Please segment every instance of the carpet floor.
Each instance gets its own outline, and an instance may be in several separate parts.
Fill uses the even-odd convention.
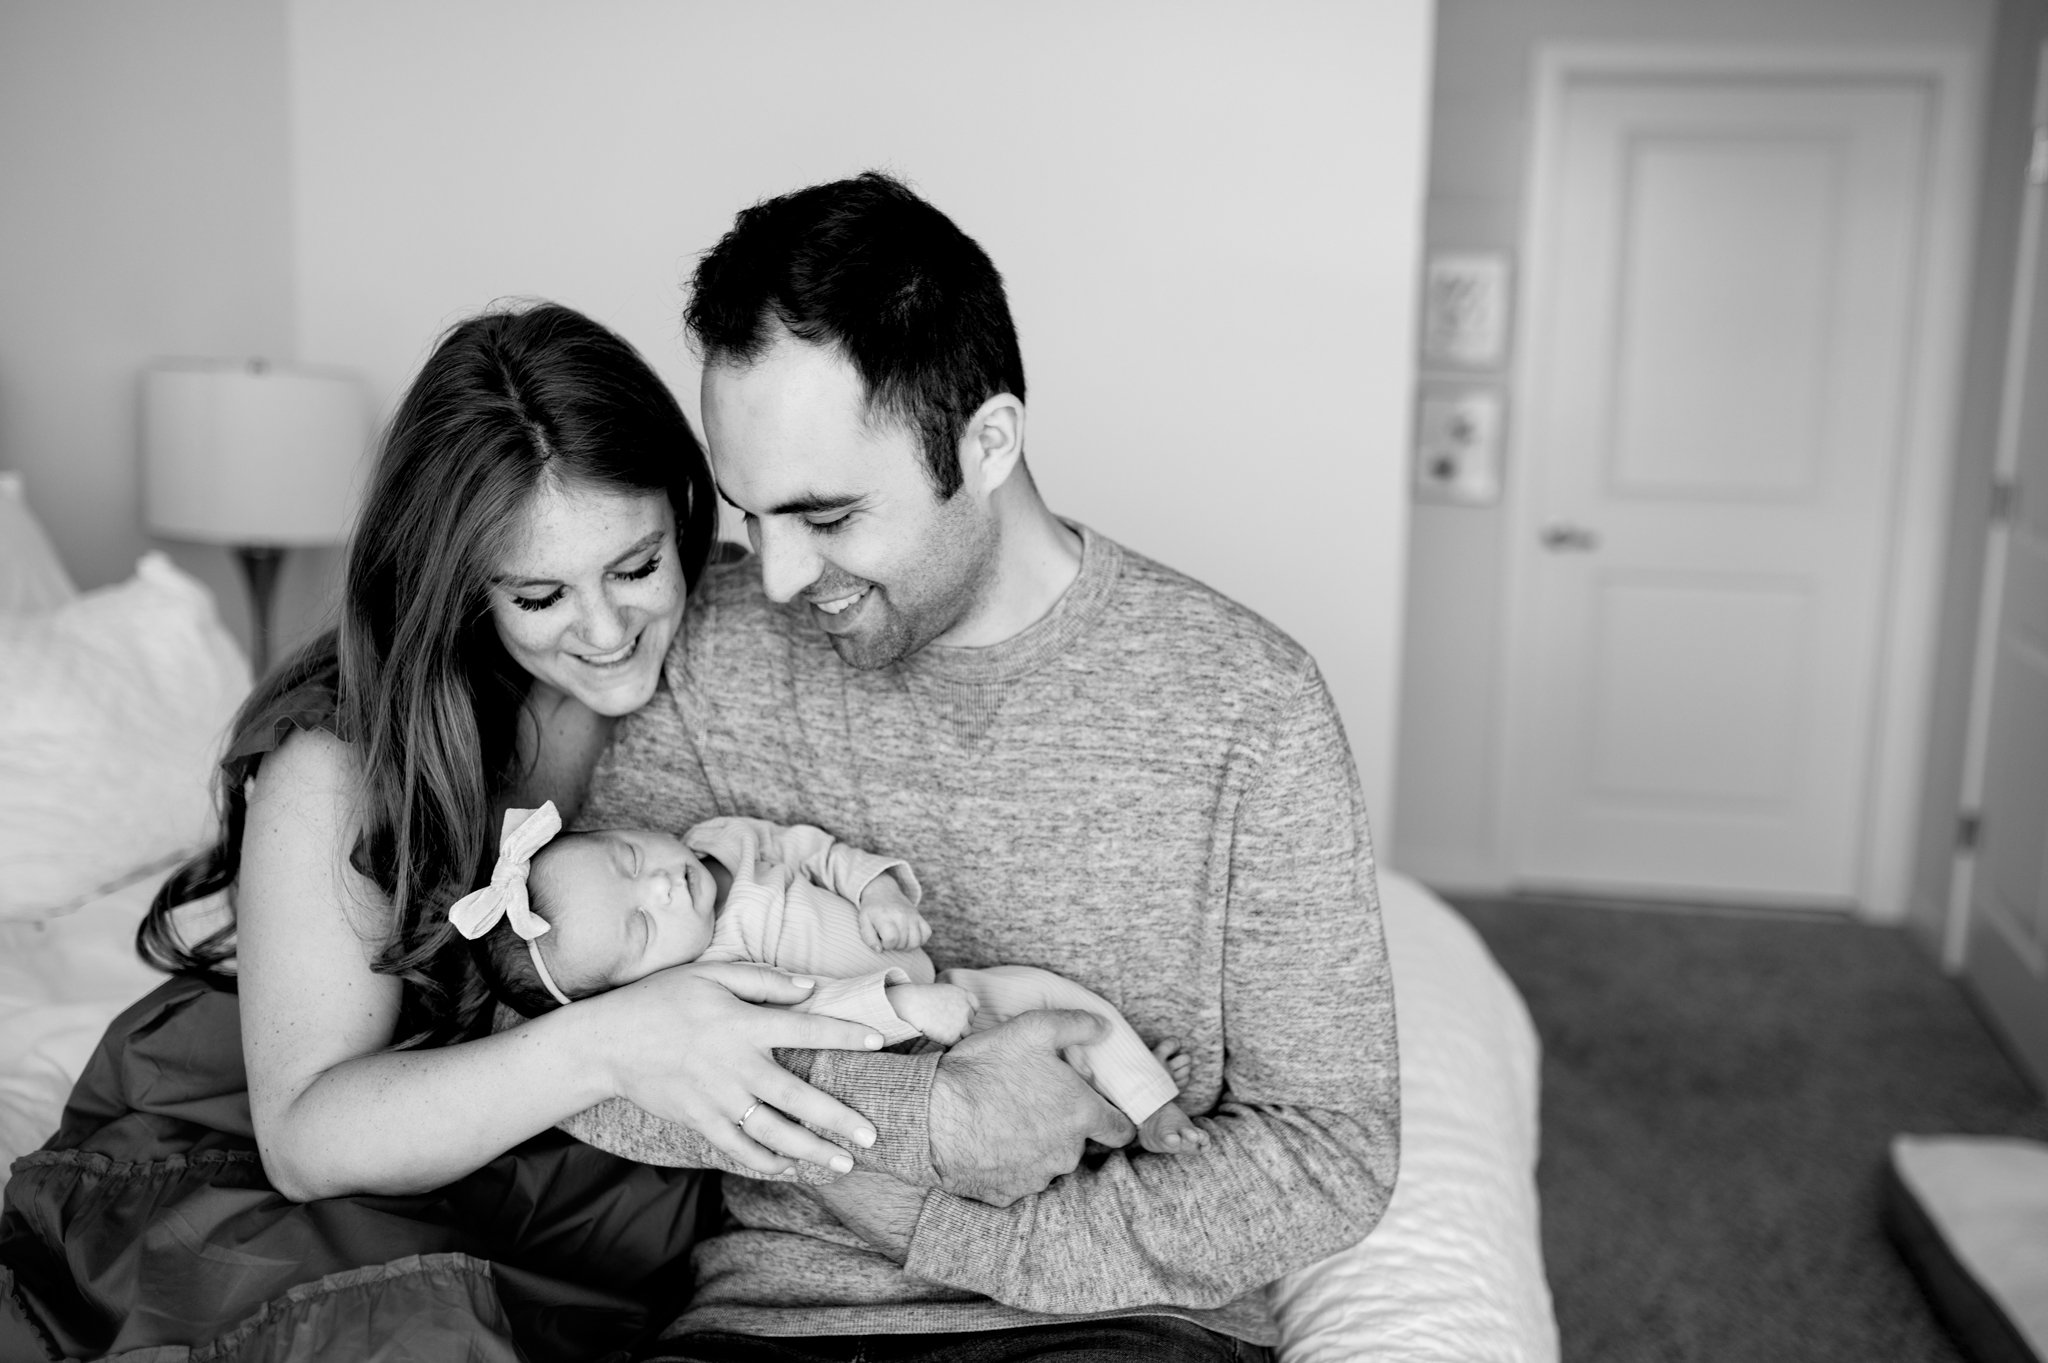
[[[2048,1139],[2048,1106],[2027,1084],[1962,994],[1901,931],[1805,916],[1739,915],[1454,897],[1526,998],[1544,1046],[1540,1188],[1544,1247],[1566,1363],[1732,1360],[1960,1360],[1878,1223],[1879,1176],[1890,1136],[1900,1132],[2002,1134]]]

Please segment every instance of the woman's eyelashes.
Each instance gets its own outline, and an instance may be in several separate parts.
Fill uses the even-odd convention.
[[[559,602],[565,595],[564,589],[559,587],[543,596],[537,597],[526,597],[515,594],[510,598],[516,606],[525,611],[541,611]]]
[[[514,604],[523,610],[537,612],[557,604],[566,595],[566,588],[557,587],[544,595],[536,597],[527,597],[514,594],[511,598]],[[659,553],[638,566],[612,574],[615,578],[625,581],[640,581],[652,576],[660,567],[662,559]]]

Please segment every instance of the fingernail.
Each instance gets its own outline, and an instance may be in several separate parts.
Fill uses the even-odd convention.
[[[809,979],[793,979],[792,982],[796,987],[803,989],[808,989],[814,987],[815,982]]]
[[[871,1147],[877,1138],[877,1134],[872,1128],[861,1128],[855,1132],[853,1137],[857,1144],[864,1148]]]
[[[883,1038],[878,1034],[869,1034],[865,1039],[864,1044],[867,1049],[880,1049],[884,1043]]]
[[[830,1167],[835,1171],[842,1174],[851,1172],[854,1166],[852,1159],[844,1154],[832,1156],[829,1162]]]

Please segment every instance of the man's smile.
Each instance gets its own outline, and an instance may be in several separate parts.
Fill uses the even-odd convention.
[[[815,609],[829,616],[838,616],[861,602],[871,590],[873,584],[863,584],[849,590],[836,590],[832,595],[813,595],[807,602]]]

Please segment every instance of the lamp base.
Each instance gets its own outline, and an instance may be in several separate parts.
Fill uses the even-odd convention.
[[[270,663],[270,632],[271,610],[277,578],[286,551],[280,546],[235,546],[233,552],[241,566],[247,586],[251,605],[252,668],[258,679],[269,670]]]

